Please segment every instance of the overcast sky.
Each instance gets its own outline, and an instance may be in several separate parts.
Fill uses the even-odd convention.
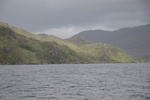
[[[150,0],[0,0],[0,21],[9,23],[9,24],[21,27],[31,32],[38,33],[43,33],[52,34],[62,38],[67,38],[81,31],[89,29],[95,29],[112,30],[126,27],[130,27],[142,25],[150,23]]]

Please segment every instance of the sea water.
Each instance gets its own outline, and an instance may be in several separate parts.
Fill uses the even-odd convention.
[[[0,65],[0,100],[150,100],[150,63],[125,63],[121,64],[117,63],[118,64],[71,64],[49,65]]]

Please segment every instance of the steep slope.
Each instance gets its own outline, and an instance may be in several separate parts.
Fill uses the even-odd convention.
[[[94,30],[90,30],[81,32],[74,36],[81,36],[81,37],[91,41],[94,42],[100,42],[108,44],[111,44],[113,46],[118,47],[126,51],[126,52],[134,57],[142,58],[143,59],[148,60],[148,59],[150,60],[150,29],[150,24],[146,25],[143,25],[138,27],[128,28],[124,28],[119,30],[111,31]]]
[[[79,48],[77,48],[79,47],[75,45],[70,43],[69,42],[64,40],[52,35],[42,34],[34,34],[27,31],[21,28],[19,28],[15,26],[13,26],[3,22],[0,22],[0,26],[8,27],[9,28],[13,30],[14,32],[24,36],[28,38],[38,40],[42,42],[54,42],[61,45],[66,45],[71,48],[72,48],[78,52],[79,51],[83,51]]]
[[[66,63],[91,63],[112,62],[136,62],[138,61],[134,59],[125,53],[121,50],[110,46],[111,45],[99,44],[92,44],[94,43],[88,41],[81,38],[77,38],[65,40],[59,38],[54,36],[50,36],[45,34],[41,34],[37,35],[36,34],[32,34],[22,29],[9,25],[5,23],[1,23],[0,26],[0,64],[39,64]],[[20,32],[22,31],[23,33]]]
[[[28,38],[24,36],[14,32],[13,30],[7,27],[0,26],[0,64],[39,64],[56,63],[61,63],[78,62],[79,64],[80,60],[82,61],[87,61],[86,58],[84,58],[75,51],[69,48],[68,46],[64,45],[57,44],[56,42],[42,42],[38,40],[34,39]]]

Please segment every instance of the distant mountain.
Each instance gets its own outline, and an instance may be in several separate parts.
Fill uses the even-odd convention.
[[[67,40],[64,40],[54,36],[43,34],[33,34],[23,29],[4,23],[0,22],[0,64],[50,64],[71,63],[96,63],[123,62],[139,62],[140,60],[135,59],[131,57],[120,49],[112,47],[112,46],[99,43],[93,43],[86,40],[82,38],[78,37],[71,38]]]
[[[94,30],[89,30],[81,32],[74,36],[73,37],[79,36],[90,41],[95,42],[99,42],[112,45],[113,46],[118,47],[126,51],[126,52],[134,57],[142,58],[143,59],[147,61],[150,61],[150,24],[146,25],[144,25],[136,27],[129,28],[125,28],[113,31]]]

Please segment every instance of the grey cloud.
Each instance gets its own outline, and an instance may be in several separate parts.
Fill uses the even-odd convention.
[[[150,13],[149,4],[150,4],[149,0],[1,0],[3,1],[1,5],[3,5],[0,10],[0,21],[3,21],[22,27],[31,31],[39,31],[51,28],[67,27],[72,26],[78,27],[82,26],[87,27],[85,26],[99,25],[103,25],[114,28],[118,28],[122,27],[133,26],[137,24],[143,24],[150,23],[150,18],[149,20]]]

